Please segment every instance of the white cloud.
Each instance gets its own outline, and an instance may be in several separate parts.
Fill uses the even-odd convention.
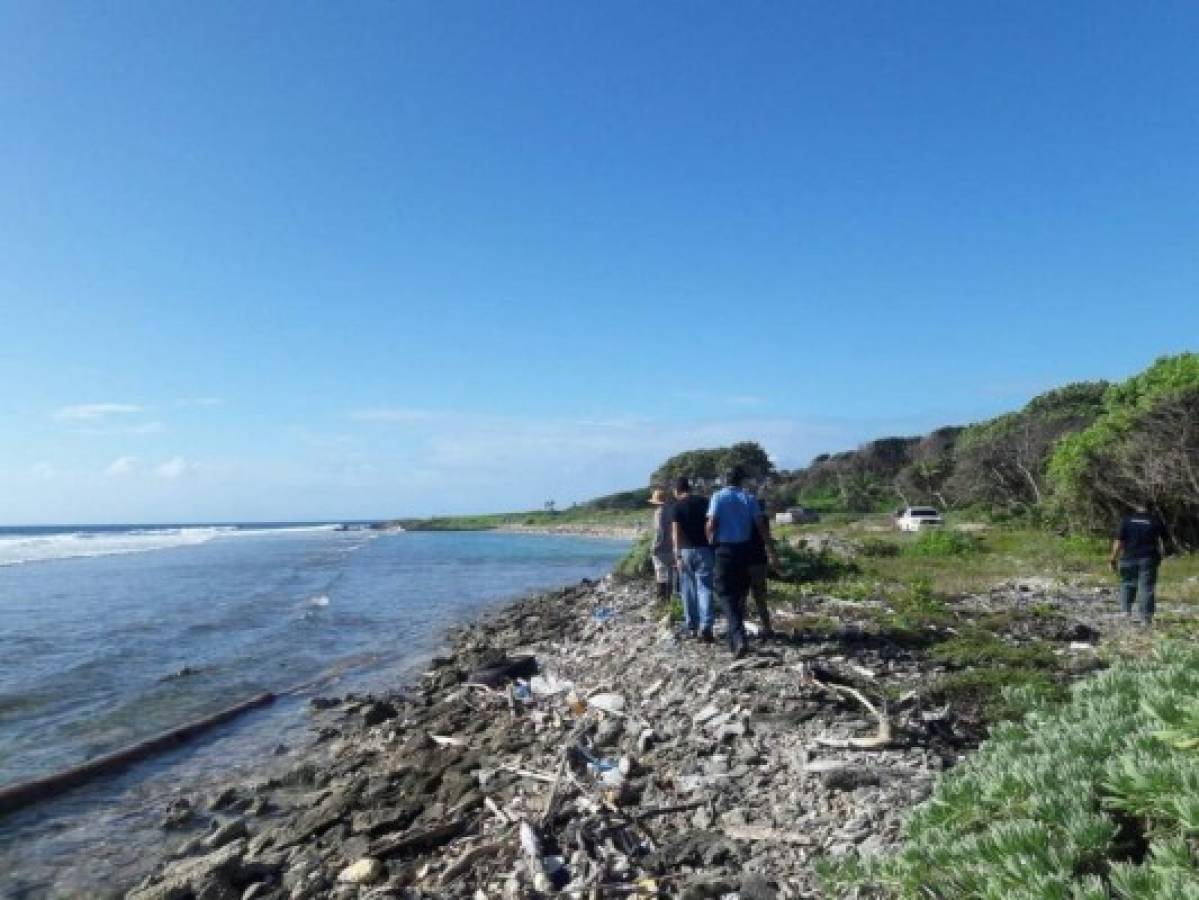
[[[105,474],[110,477],[118,477],[128,475],[134,473],[138,467],[138,462],[136,458],[131,456],[121,456],[112,462],[105,470]]]
[[[31,471],[34,476],[41,479],[51,479],[55,477],[57,472],[54,466],[47,462],[42,461],[35,464],[31,467]]]
[[[171,480],[176,480],[194,470],[194,465],[181,456],[177,456],[164,462],[155,468],[155,474],[162,479]]]
[[[51,416],[57,421],[91,421],[102,420],[112,416],[116,416],[139,413],[143,411],[142,407],[134,404],[116,403],[95,403],[74,405],[63,407],[55,411]]]

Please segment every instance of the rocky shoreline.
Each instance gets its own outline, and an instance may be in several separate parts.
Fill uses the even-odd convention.
[[[530,534],[559,535],[626,540],[635,540],[648,530],[648,525],[575,524],[547,525],[532,525],[513,524],[497,527],[496,531],[511,533]]]
[[[890,642],[853,624],[864,606],[825,598],[812,603],[842,620],[833,630],[780,620],[789,637],[755,642],[752,655],[734,663],[725,648],[682,639],[654,607],[647,587],[609,578],[522,600],[451,632],[449,652],[434,660],[416,686],[385,695],[317,698],[311,702],[318,742],[278,778],[175,801],[164,824],[183,840],[179,850],[128,896],[137,900],[304,898],[669,897],[811,898],[823,896],[811,866],[817,856],[883,852],[897,845],[905,812],[928,795],[935,776],[975,745],[982,733],[968,710],[941,703],[926,689],[935,666],[918,649]],[[1059,653],[1077,655],[1079,672],[1094,668],[1093,628],[1054,618]],[[1047,597],[1012,586],[990,599],[1002,605],[1045,603]],[[1076,610],[1091,618],[1101,598],[1075,598]]]

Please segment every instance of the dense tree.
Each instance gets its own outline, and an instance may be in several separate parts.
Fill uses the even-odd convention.
[[[1108,529],[1119,516],[1135,503],[1146,502],[1165,522],[1175,546],[1199,547],[1199,354],[1189,353],[1161,358],[1145,371],[1108,389],[1104,396],[1103,413],[1087,428],[1059,442],[1047,468],[1055,506],[1074,528],[1103,531]]]
[[[650,484],[668,486],[676,477],[683,476],[711,483],[723,477],[729,468],[735,465],[741,465],[749,477],[761,480],[769,477],[774,471],[774,466],[764,448],[756,442],[746,441],[727,447],[698,449],[684,452],[671,457],[658,467],[650,476]]]
[[[1101,381],[1074,384],[1039,395],[1018,412],[1006,414],[966,428],[955,443],[952,475],[945,481],[945,492],[957,505],[968,506],[976,505],[1011,512],[1027,511],[1043,504],[1046,498],[1046,470],[1049,458],[1059,440],[1086,427],[1100,414],[1107,385]]]

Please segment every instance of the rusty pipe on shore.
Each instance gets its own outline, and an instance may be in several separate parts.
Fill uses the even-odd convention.
[[[52,798],[102,775],[113,774],[148,757],[174,748],[198,734],[229,721],[250,710],[274,703],[277,694],[265,692],[228,708],[161,733],[155,736],[48,776],[14,784],[0,788],[0,816],[16,811],[32,804]]]

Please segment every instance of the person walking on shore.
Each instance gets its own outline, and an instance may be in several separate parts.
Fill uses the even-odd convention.
[[[773,543],[765,501],[758,494],[756,483],[750,482],[748,486],[748,492],[757,502],[761,527],[755,527],[751,532],[749,552],[749,573],[750,591],[762,628],[763,637],[770,638],[774,635],[768,605],[768,576],[769,562],[767,546]]]
[[[750,586],[749,576],[750,540],[753,529],[765,529],[756,500],[742,489],[746,474],[740,466],[734,466],[726,475],[726,486],[713,496],[709,504],[706,529],[708,540],[715,546],[714,587],[725,611],[730,649],[735,657],[742,657],[747,649],[743,618],[745,602]],[[772,543],[766,541],[766,550],[771,564],[776,561]]]
[[[676,502],[674,507],[672,533],[684,613],[684,624],[689,633],[709,643],[713,641],[714,618],[712,604],[714,556],[706,532],[707,498],[692,494],[689,480],[686,476],[676,479],[674,491]]]
[[[674,504],[663,489],[654,489],[649,502],[656,507],[654,514],[651,550],[651,557],[654,569],[658,600],[669,601],[673,591],[672,578],[675,563],[672,528]]]
[[[1165,553],[1164,529],[1156,518],[1148,512],[1148,504],[1137,504],[1132,513],[1123,518],[1113,541],[1109,562],[1113,571],[1117,571],[1121,580],[1120,597],[1121,611],[1131,620],[1134,600],[1139,597],[1140,605],[1140,624],[1150,626],[1155,609],[1155,590],[1159,566]]]

